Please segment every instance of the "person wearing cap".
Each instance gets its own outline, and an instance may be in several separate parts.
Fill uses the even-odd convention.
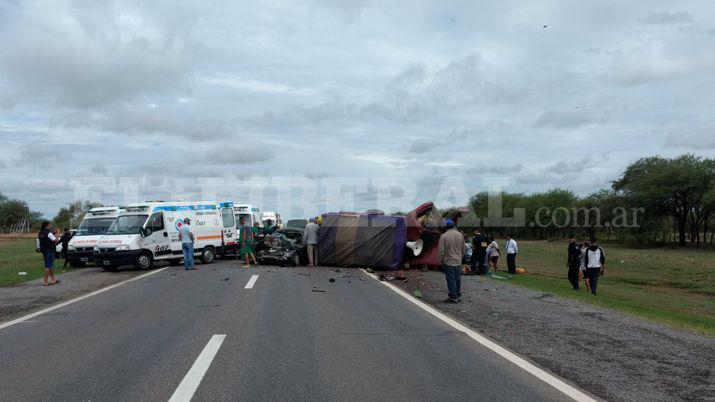
[[[451,303],[456,303],[460,302],[461,292],[461,280],[462,266],[461,268],[462,257],[466,250],[466,245],[464,237],[459,231],[455,229],[455,223],[450,219],[444,221],[446,232],[440,236],[438,245],[440,261],[446,278],[448,290],[448,297],[444,302]]]
[[[184,264],[185,270],[191,270],[195,269],[194,262],[194,236],[191,231],[189,218],[184,218],[183,223],[179,229],[179,239],[182,243],[182,247],[184,259]]]

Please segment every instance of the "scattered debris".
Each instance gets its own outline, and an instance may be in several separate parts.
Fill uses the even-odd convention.
[[[27,272],[23,271],[19,272],[18,271],[18,275],[23,276],[27,275]]]
[[[332,283],[336,281],[335,280],[334,278],[330,278],[329,281],[330,282]]]
[[[366,272],[370,273],[374,273],[375,272],[374,270],[370,268],[366,268]]]
[[[299,272],[298,275],[307,276],[311,276],[310,273],[305,273]]]
[[[322,293],[326,292],[326,290],[318,289],[314,288],[313,290],[312,288],[312,292],[318,292]]]
[[[340,269],[335,269],[335,272],[339,273],[342,272]]]
[[[505,277],[494,274],[493,273],[492,278],[499,279],[511,279],[509,278]]]
[[[231,279],[228,277],[226,278],[221,279],[221,281],[228,281]]]
[[[386,281],[388,282],[393,281],[395,280],[395,276],[391,274],[380,274],[379,276],[379,280],[382,281]]]
[[[418,298],[422,298],[422,292],[420,290],[416,289],[415,289],[413,293],[414,297]]]

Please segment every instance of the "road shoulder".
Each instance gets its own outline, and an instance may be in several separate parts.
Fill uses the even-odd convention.
[[[42,279],[38,279],[7,287],[0,287],[0,323],[12,320],[18,317],[64,301],[68,300],[140,275],[146,272],[132,270],[109,273],[98,267],[87,267],[60,274],[56,277],[62,281],[58,285],[43,286]]]
[[[636,400],[703,399],[713,394],[711,361],[715,359],[715,339],[679,331],[575,300],[568,299],[481,277],[462,277],[463,303],[454,305],[442,303],[446,296],[446,283],[443,275],[438,272],[407,271],[407,281],[391,282],[411,294],[419,288],[425,302],[469,325],[480,333],[531,360],[550,371],[607,400]]]

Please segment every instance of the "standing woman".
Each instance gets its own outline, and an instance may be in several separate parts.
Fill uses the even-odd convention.
[[[499,247],[497,243],[492,236],[488,239],[490,243],[487,248],[487,253],[489,260],[489,264],[494,272],[498,271],[497,266],[497,262],[500,254],[499,251]]]

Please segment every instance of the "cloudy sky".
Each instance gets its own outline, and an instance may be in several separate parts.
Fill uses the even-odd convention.
[[[50,216],[71,199],[88,197],[110,203],[143,199],[208,197],[241,201],[250,199],[267,209],[280,208],[286,198],[315,204],[317,209],[332,208],[325,187],[357,188],[354,204],[340,207],[360,210],[375,207],[377,183],[405,183],[395,207],[406,209],[426,199],[458,203],[465,194],[485,190],[489,180],[505,184],[505,190],[532,192],[559,186],[583,194],[609,186],[627,164],[643,156],[689,153],[715,157],[715,3],[708,1],[415,1],[330,0],[237,2],[54,1],[0,0],[0,191]],[[291,190],[289,183],[301,183],[302,191]],[[292,206],[283,215],[302,215]],[[257,199],[254,190],[268,184]],[[318,186],[314,194],[304,188]]]

